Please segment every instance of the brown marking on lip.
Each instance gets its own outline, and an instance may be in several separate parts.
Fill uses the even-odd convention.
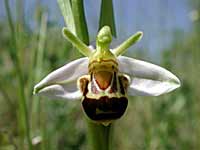
[[[120,118],[124,113],[127,107],[128,103],[128,99],[125,97],[115,98],[117,97],[109,98],[108,96],[104,96],[99,99],[94,99],[85,97],[83,101],[82,100],[82,105],[85,112],[88,117],[93,120],[97,121],[114,120]]]
[[[80,84],[80,89],[84,96],[88,93],[88,87],[87,89],[88,85],[89,82],[87,78],[82,78],[79,80]]]
[[[118,88],[117,90],[117,79],[116,72],[114,72],[113,79],[112,83],[111,88],[109,91],[109,93],[113,93],[117,92]]]
[[[119,76],[120,90],[122,94],[125,94],[125,91],[127,91],[129,85],[129,81],[128,81],[127,77],[123,76]]]
[[[125,95],[125,91],[124,86],[121,79],[120,81],[119,79],[120,89],[121,94]]]
[[[95,80],[97,83],[100,89],[104,90],[108,88],[111,83],[113,74],[112,72],[104,71],[101,71],[94,73],[94,76]]]

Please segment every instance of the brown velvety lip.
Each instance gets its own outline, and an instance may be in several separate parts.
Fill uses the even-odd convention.
[[[87,116],[91,119],[95,121],[113,120],[120,118],[123,115],[126,110],[128,104],[128,100],[126,97],[116,98],[117,97],[109,98],[108,96],[104,96],[99,99],[93,99],[85,97],[83,101],[82,100],[82,105],[85,112]]]

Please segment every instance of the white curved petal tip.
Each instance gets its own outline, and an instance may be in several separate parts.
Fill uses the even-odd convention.
[[[40,90],[38,90],[36,94],[43,96],[45,96],[51,99],[62,99],[73,100],[77,100],[81,99],[82,95],[82,93],[78,90],[73,91],[69,91],[69,89],[61,85],[57,85],[59,84],[55,85],[48,86]]]
[[[146,79],[133,78],[130,87],[128,90],[128,92],[130,95],[137,96],[159,96],[163,94],[168,93],[180,87],[180,85],[177,81],[177,83],[169,81],[158,81]]]
[[[35,87],[34,85],[33,94],[33,95],[37,95],[39,93],[40,89],[38,86],[38,83]]]
[[[33,92],[33,94],[45,95],[51,98],[51,97],[69,99],[75,99],[81,97],[81,95],[78,91],[77,85],[77,81],[80,76],[87,74],[88,70],[87,65],[88,67],[88,59],[89,58],[85,57],[73,61],[54,71],[49,74],[36,85],[35,86]]]
[[[34,93],[37,93],[38,91],[39,90],[46,86],[58,83],[68,83],[73,81],[76,85],[76,80],[81,76],[87,74],[88,70],[87,65],[88,67],[88,59],[89,58],[85,57],[73,61],[54,71],[49,74],[34,87]]]
[[[118,56],[119,62],[119,70],[123,73],[127,74],[131,79],[131,81],[130,86],[128,90],[128,94],[134,96],[158,96],[172,91],[179,87],[180,87],[181,84],[179,79],[173,74],[169,71],[159,66],[146,62],[134,59],[128,57],[120,56],[119,58]]]

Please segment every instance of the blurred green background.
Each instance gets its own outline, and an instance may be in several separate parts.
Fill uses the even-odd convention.
[[[131,47],[125,55],[152,62],[166,68],[178,76],[182,82],[182,86],[174,92],[157,97],[129,97],[129,105],[125,115],[115,123],[114,134],[113,149],[118,150],[196,150],[200,149],[200,79],[200,0],[183,0],[179,1],[169,0],[164,1],[160,0],[149,1],[141,0],[127,0],[119,1],[115,0],[114,5],[117,34],[117,38],[113,42],[113,47],[140,29],[144,32],[144,37],[135,47]],[[81,54],[74,50],[70,44],[61,36],[61,29],[65,25],[58,6],[55,0],[9,0],[10,12],[13,20],[11,24],[9,16],[6,12],[6,6],[3,0],[0,3],[0,100],[0,150],[28,149],[28,141],[24,139],[28,130],[35,150],[83,150],[87,149],[87,128],[81,108],[80,102],[62,101],[57,100],[53,101],[46,98],[39,98],[32,95],[33,86],[51,71],[74,59],[81,57]],[[86,16],[91,43],[95,42],[95,37],[98,30],[98,22],[100,10],[100,1],[84,0]],[[22,121],[30,124],[30,128],[27,129]],[[10,30],[10,25],[14,27],[14,32]],[[22,106],[26,106],[27,110]]]

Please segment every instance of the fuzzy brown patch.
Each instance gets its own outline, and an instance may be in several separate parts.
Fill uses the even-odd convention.
[[[85,97],[83,101],[82,100],[82,105],[85,112],[89,118],[93,120],[98,121],[114,120],[120,118],[124,113],[126,109],[128,104],[128,100],[126,97],[116,98],[115,97],[111,98],[107,97],[108,96],[104,96],[99,99],[100,100],[94,99],[93,99]]]
[[[86,95],[88,91],[87,87],[88,87],[89,80],[86,78],[82,78],[79,80],[80,84],[80,89],[84,96]]]

